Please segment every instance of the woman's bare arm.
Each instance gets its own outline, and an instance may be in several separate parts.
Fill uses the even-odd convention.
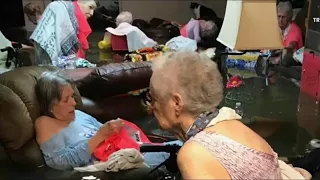
[[[60,132],[53,129],[55,128],[52,128],[51,120],[49,117],[43,116],[41,117],[40,117],[35,121],[36,139],[38,144],[41,144],[47,141],[56,134]],[[89,152],[91,153],[95,150],[98,145],[106,139],[107,135],[102,133],[96,133],[93,137],[88,140],[88,142]]]

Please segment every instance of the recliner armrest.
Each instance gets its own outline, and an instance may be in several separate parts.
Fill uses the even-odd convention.
[[[89,74],[85,77],[76,81],[78,88],[82,96],[95,100],[122,94],[126,93],[130,91],[141,89],[145,88],[149,86],[149,82],[152,74],[151,63],[149,62],[141,62],[137,63],[129,62],[122,63],[113,63],[103,66],[99,67],[95,69]]]

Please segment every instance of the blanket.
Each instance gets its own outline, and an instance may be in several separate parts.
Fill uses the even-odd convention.
[[[150,47],[154,47],[158,43],[147,37],[145,33],[144,33],[138,28],[128,23],[124,22],[123,22],[116,28],[106,28],[106,29],[110,34],[118,36],[126,36],[127,40],[128,47],[128,51],[130,52],[143,48]]]
[[[188,51],[196,51],[198,49],[197,45],[197,41],[182,36],[178,36],[171,39],[165,44],[165,46],[175,51],[185,52]]]
[[[292,165],[287,164],[284,162],[280,160],[278,160],[278,163],[281,170],[282,179],[285,180],[310,180],[312,176],[311,175],[310,173],[309,173],[305,170],[301,168],[292,167]]]
[[[12,67],[8,68],[5,67],[5,63],[7,58],[7,54],[9,53],[6,52],[0,52],[0,74],[8,71],[13,69],[14,67],[13,63],[12,62]],[[0,49],[3,49],[7,47],[12,47],[12,45],[10,41],[3,35],[1,31],[0,32]]]
[[[77,37],[78,27],[78,23],[75,14],[75,9],[73,3],[70,1],[54,1],[49,4],[46,8],[37,26],[31,36],[30,39],[34,41],[36,46],[36,62],[39,64],[51,64],[53,60],[57,60],[61,56],[65,56],[70,55],[76,53],[79,47],[79,42]],[[44,52],[50,57],[45,61],[51,61],[51,62],[45,62],[40,56],[44,54]]]
[[[7,47],[12,47],[12,45],[10,41],[3,35],[1,31],[0,32],[0,49],[3,49]],[[7,52],[0,52],[0,61],[6,61],[7,56]]]
[[[117,172],[121,170],[125,170],[137,168],[148,167],[148,165],[144,163],[144,160],[142,155],[138,150],[131,148],[133,149],[123,149],[116,152],[112,153],[106,162],[101,162],[91,165],[83,167],[77,167],[73,169],[80,172],[93,172],[100,171],[113,172]]]

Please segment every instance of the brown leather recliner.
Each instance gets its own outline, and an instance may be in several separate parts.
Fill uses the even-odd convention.
[[[156,179],[153,177],[145,175],[151,170],[147,168],[126,171],[115,173],[107,173],[103,172],[95,173],[80,173],[72,171],[62,171],[54,170],[46,166],[39,148],[35,140],[34,125],[34,120],[40,116],[39,105],[34,91],[34,87],[40,74],[46,70],[56,70],[51,67],[23,67],[0,75],[0,169],[0,179],[79,179],[86,175],[93,175],[103,180],[112,179]],[[104,122],[117,117],[122,117],[128,120],[138,119],[146,116],[139,97],[120,95],[132,90],[143,88],[148,86],[152,71],[148,62],[142,63],[124,63],[112,64],[92,69],[86,68],[66,71],[75,81],[80,92],[75,91],[77,95],[76,100],[78,108],[96,117],[99,121]],[[86,97],[82,102],[80,94]]]

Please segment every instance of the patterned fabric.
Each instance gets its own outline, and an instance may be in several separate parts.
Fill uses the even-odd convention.
[[[211,113],[205,112],[199,116],[194,124],[187,133],[190,138],[189,141],[193,141],[199,144],[204,148],[208,150],[221,164],[227,171],[231,179],[249,179],[253,180],[257,179],[271,179],[275,180],[277,179],[281,179],[281,172],[280,168],[278,164],[278,157],[276,153],[268,154],[248,147],[220,134],[214,132],[202,131],[205,127],[210,127],[215,125],[220,122],[241,119],[241,117],[233,109],[226,107],[222,107],[219,111],[219,113]]]
[[[206,149],[212,153],[215,158],[220,162],[227,171],[232,179],[243,180],[247,179],[256,180],[269,179],[275,180],[282,179],[281,175],[281,171],[278,164],[278,157],[276,153],[270,154],[258,151],[243,145],[229,138],[219,134],[211,132],[202,131],[189,140],[196,142],[200,144]]]
[[[192,126],[189,129],[186,134],[187,139],[188,139],[194,136],[205,129],[212,120],[218,115],[219,111],[214,111],[216,112],[205,112],[199,115],[196,119]]]
[[[50,61],[57,58],[61,56],[65,56],[70,55],[76,53],[79,47],[79,42],[77,36],[78,28],[78,24],[77,20],[75,16],[75,9],[73,3],[68,1],[54,1],[48,5],[43,14],[36,28],[32,34],[30,39],[34,40],[40,47],[36,47],[36,62],[39,64],[51,64],[51,62],[40,62],[43,60],[38,55],[43,54],[43,50],[50,58]]]
[[[144,48],[137,50],[136,51],[125,55],[124,60],[128,60],[134,62],[150,61],[154,59],[156,57],[160,55],[165,52],[172,51],[172,50],[163,45],[159,45],[152,47],[148,48]]]

